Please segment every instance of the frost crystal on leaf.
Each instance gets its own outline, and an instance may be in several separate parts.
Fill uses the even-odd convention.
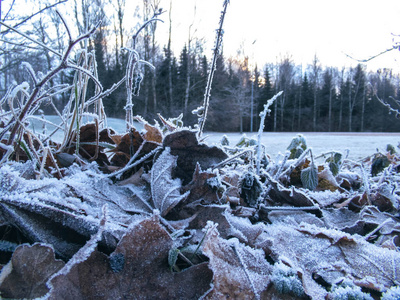
[[[384,293],[383,294],[381,300],[393,300],[400,299],[400,286],[394,286]]]
[[[181,180],[178,178],[172,179],[172,171],[176,165],[177,157],[170,154],[170,148],[167,147],[155,162],[151,172],[151,189],[152,197],[155,208],[159,209],[161,213],[161,216],[165,216],[169,211],[188,196],[190,192],[189,191],[182,195],[180,193],[181,184]]]
[[[291,294],[295,296],[300,297],[304,296],[304,291],[302,283],[295,270],[287,266],[281,262],[280,262],[274,266],[274,270],[271,277],[271,280],[277,291],[283,294]]]

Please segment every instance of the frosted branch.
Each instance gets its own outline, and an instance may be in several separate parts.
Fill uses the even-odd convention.
[[[260,119],[261,117],[260,125],[258,133],[257,154],[257,175],[260,175],[261,154],[261,139],[262,135],[265,125],[265,119],[267,115],[269,115],[271,111],[269,107],[273,104],[276,99],[284,92],[280,90],[280,92],[267,101],[268,102],[264,105],[264,109],[260,114]]]

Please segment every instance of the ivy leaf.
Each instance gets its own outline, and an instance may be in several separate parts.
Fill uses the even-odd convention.
[[[301,180],[304,188],[306,188],[310,190],[314,190],[317,187],[318,183],[318,173],[317,169],[314,164],[311,164],[311,166],[301,171]]]

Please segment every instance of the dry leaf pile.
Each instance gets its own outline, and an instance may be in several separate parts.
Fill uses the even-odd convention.
[[[348,161],[338,153],[329,153],[316,159],[306,146],[304,137],[296,137],[288,149],[288,154],[273,160],[263,153],[260,172],[256,172],[255,149],[251,142],[244,140],[235,147],[229,147],[227,139],[221,147],[211,147],[198,141],[195,131],[173,128],[166,135],[160,128],[145,123],[142,133],[133,128],[126,135],[118,136],[109,130],[99,131],[94,123],[81,127],[79,157],[68,150],[58,152],[57,159],[46,164],[47,175],[37,181],[37,161],[26,158],[0,167],[0,252],[1,256],[0,295],[5,298],[80,299],[337,299],[400,299],[400,288],[399,157],[395,153],[377,154],[361,162]]]

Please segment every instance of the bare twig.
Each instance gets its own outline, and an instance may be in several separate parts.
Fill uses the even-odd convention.
[[[56,6],[63,3],[67,2],[69,0],[62,0],[58,2],[51,5],[48,5],[46,6],[42,9],[33,14],[28,17],[24,19],[20,22],[16,24],[13,26],[11,27],[15,28],[21,25],[29,20],[35,16],[41,13],[46,10]],[[0,32],[0,34],[4,34],[8,32],[11,29],[9,28],[10,29]],[[7,15],[3,18],[5,19]]]
[[[348,57],[358,62],[365,63],[370,61],[378,57],[395,49],[397,49],[397,47],[393,47],[388,49],[387,49],[377,54],[370,57],[371,58],[363,59],[357,59],[345,53],[344,54]]]
[[[260,114],[261,121],[260,119],[260,125],[258,134],[257,151],[257,175],[260,175],[261,155],[261,138],[264,128],[264,124],[266,116],[272,111],[269,108],[273,103],[283,92],[284,91],[280,91],[280,92],[267,101],[268,102],[264,105],[264,109]]]
[[[58,10],[56,10],[57,15],[58,15],[62,22],[67,32],[69,39],[70,40],[72,40],[72,37],[69,29],[64,19]]]
[[[142,25],[133,36],[132,39],[132,49],[135,49],[136,47],[136,40],[140,32],[148,25],[153,22],[159,21],[163,22],[163,20],[156,18],[164,12],[160,9],[159,11],[154,12],[154,14],[151,19],[150,19],[143,24]]]
[[[0,20],[0,25],[4,26],[17,33],[30,41],[39,45],[45,49],[60,57],[63,57],[63,55],[54,50],[50,48],[44,44],[40,42],[33,39],[27,35],[23,33],[17,29],[8,25],[1,21]]]
[[[220,54],[220,48],[222,44],[223,30],[222,28],[226,12],[227,6],[229,4],[229,0],[225,0],[223,6],[223,10],[221,14],[219,25],[217,32],[214,50],[213,59],[209,73],[206,87],[205,91],[204,98],[202,113],[199,117],[199,126],[198,137],[200,138],[204,129],[206,119],[208,110],[210,96],[211,94],[211,87],[215,70],[216,70],[216,66],[217,60]]]
[[[70,54],[75,45],[81,41],[90,37],[95,31],[101,22],[99,22],[96,26],[86,33],[80,36],[74,40],[69,42],[69,45],[66,51],[62,57],[61,61],[58,66],[48,73],[41,81],[37,83],[32,92],[28,100],[20,113],[18,117],[18,123],[17,121],[11,131],[7,144],[10,145],[14,142],[15,136],[19,127],[26,115],[29,110],[37,104],[37,97],[39,93],[43,86],[62,70],[68,68],[68,64],[67,61]]]

